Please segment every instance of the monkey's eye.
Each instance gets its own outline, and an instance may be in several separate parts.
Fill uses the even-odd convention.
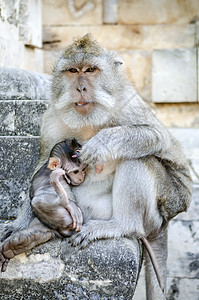
[[[88,67],[90,68],[86,69],[86,72],[90,73],[88,72],[93,72],[98,68],[94,67]]]
[[[72,173],[77,174],[79,173],[79,170],[76,170]]]
[[[75,68],[71,68],[67,70],[71,73],[77,73],[79,71]]]

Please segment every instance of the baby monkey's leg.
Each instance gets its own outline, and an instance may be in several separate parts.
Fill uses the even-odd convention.
[[[19,231],[15,233],[11,236],[6,239],[2,244],[0,248],[0,259],[1,271],[3,272],[5,271],[8,264],[9,260],[10,259],[17,255],[33,248],[36,246],[46,242],[56,236],[56,232],[42,224],[37,220],[37,223],[32,225],[30,228]]]

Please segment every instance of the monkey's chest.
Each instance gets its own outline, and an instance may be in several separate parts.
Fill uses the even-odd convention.
[[[108,175],[100,176],[99,174],[95,174],[94,170],[87,175],[85,180],[82,184],[77,187],[73,188],[73,191],[77,201],[77,205],[79,206],[83,213],[84,221],[88,221],[90,219],[99,219],[106,220],[111,218],[112,214],[112,188],[114,176],[114,172]]]

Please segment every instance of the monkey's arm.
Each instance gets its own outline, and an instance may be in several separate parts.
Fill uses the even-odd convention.
[[[72,219],[73,223],[73,229],[76,229],[76,231],[80,231],[81,229],[83,219],[82,218],[82,214],[80,210],[73,202],[69,201],[67,193],[62,183],[61,182],[62,179],[65,174],[65,171],[62,169],[60,168],[53,170],[50,176],[51,183],[59,197],[60,201],[60,203],[59,204],[68,211]],[[81,222],[78,221],[81,219]]]
[[[81,156],[82,160],[86,163],[106,162],[110,160],[117,159],[128,159],[139,158],[160,153],[161,151],[165,151],[169,148],[171,144],[171,140],[170,136],[168,132],[163,125],[158,127],[149,125],[132,125],[128,126],[119,126],[107,129],[103,129],[87,142],[83,147],[81,151]]]

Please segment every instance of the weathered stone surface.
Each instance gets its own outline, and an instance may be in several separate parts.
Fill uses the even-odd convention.
[[[41,119],[42,115],[47,108],[47,103],[43,101],[16,101],[16,116],[15,127],[15,131],[17,135],[29,135],[38,136],[40,135],[40,131]]]
[[[8,102],[2,101],[0,101],[0,125],[1,123],[0,131],[0,135],[12,135],[14,134],[14,130],[15,124],[14,125],[15,119],[15,103],[12,101]]]
[[[153,54],[152,63],[152,100],[155,102],[197,102],[197,86],[196,49],[176,49],[172,50],[168,49],[169,50],[154,50]]]
[[[125,70],[127,74],[128,78],[134,85],[137,89],[140,94],[146,101],[150,101],[151,99],[151,51],[145,51],[134,50],[130,51],[118,51],[119,55],[122,57],[125,62]]]
[[[56,25],[54,26],[61,25],[84,25],[82,24],[88,25],[95,24],[99,25],[102,24],[102,4],[101,0],[78,1],[70,0],[67,1],[63,0],[55,0],[57,1],[49,0],[45,0],[41,3],[43,4],[42,10],[43,14],[43,26],[50,25]]]
[[[191,176],[194,183],[199,184],[199,138],[198,140],[199,133],[199,129],[179,129],[173,128],[175,129],[170,129],[171,132],[182,145],[190,167]]]
[[[16,69],[0,68],[0,99],[4,100],[5,99],[11,100],[14,99],[23,99],[42,100],[49,99],[50,91],[50,76],[46,74],[35,73],[33,72]]]
[[[163,103],[155,103],[154,105],[154,109],[157,116],[163,123],[166,127],[173,128],[191,128],[195,128],[195,129],[199,128],[199,103],[167,103],[161,104]]]
[[[0,180],[0,219],[6,220],[9,219],[15,219],[17,216],[20,208],[24,202],[28,193],[29,184],[30,182],[30,178],[32,174],[28,174],[28,177],[20,180],[16,178],[11,178],[4,180]]]
[[[141,0],[143,1],[137,0],[132,1],[126,0],[118,0],[118,22],[121,24],[166,24],[171,23],[184,24],[192,22],[196,20],[199,15],[199,8],[197,0],[180,0],[182,1],[174,0],[161,0],[157,1],[149,0]]]
[[[44,73],[44,53],[43,49],[29,47],[25,46],[24,49],[23,67],[24,70],[27,70],[35,72]],[[50,75],[52,73],[51,71]],[[22,69],[22,66],[21,67]]]
[[[108,24],[116,24],[118,20],[118,0],[107,0],[103,2],[103,23]]]
[[[5,101],[0,101],[0,120],[1,124],[0,133],[1,136],[9,136],[7,135],[13,136],[17,135],[28,136],[32,135],[35,136],[39,136],[40,134],[41,117],[44,112],[47,108],[47,101],[39,101],[30,100],[32,101],[17,100]]]
[[[176,221],[174,220],[170,222],[169,231],[169,237],[168,242],[169,246],[168,261],[168,276],[170,277],[191,278],[195,278],[199,279],[199,254],[198,256],[199,242],[198,238],[199,222],[197,221]]]
[[[18,9],[16,10],[18,13],[18,20],[19,36],[19,40],[24,42],[24,44],[38,47],[42,48],[42,15],[41,4],[42,6],[41,0],[20,0],[18,5]]]
[[[40,246],[25,254],[17,255],[10,263],[6,272],[0,274],[0,295],[1,299],[27,299],[35,300],[40,299],[87,299],[120,300],[125,299],[130,300],[133,296],[139,269],[141,250],[136,240],[122,239],[117,239],[101,240],[91,244],[90,246],[83,250],[72,248],[66,241],[55,240]]]
[[[0,163],[1,167],[0,176],[0,218],[9,219],[17,216],[18,210],[21,205],[24,201],[29,186],[29,182],[33,172],[38,160],[39,146],[39,138],[13,138],[9,137],[5,138],[1,137],[0,140]]]
[[[185,300],[189,299],[194,300],[198,300],[199,280],[199,279],[181,278],[175,277],[177,278],[168,277],[167,280],[167,300]],[[136,288],[135,294],[133,298],[133,300],[146,300],[145,292],[144,289],[145,285],[145,281],[144,276],[140,276],[139,278],[138,285]]]
[[[190,24],[188,25],[153,25],[155,26],[139,25],[126,26],[118,25],[94,26],[80,26],[82,27],[74,26],[51,26],[43,27],[43,33],[44,49],[63,49],[71,43],[73,42],[74,38],[80,37],[89,32],[93,35],[96,40],[108,49],[117,50],[126,50],[139,49],[141,50],[179,48],[190,48],[195,47],[195,24]],[[110,37],[115,37],[110,41]]]

